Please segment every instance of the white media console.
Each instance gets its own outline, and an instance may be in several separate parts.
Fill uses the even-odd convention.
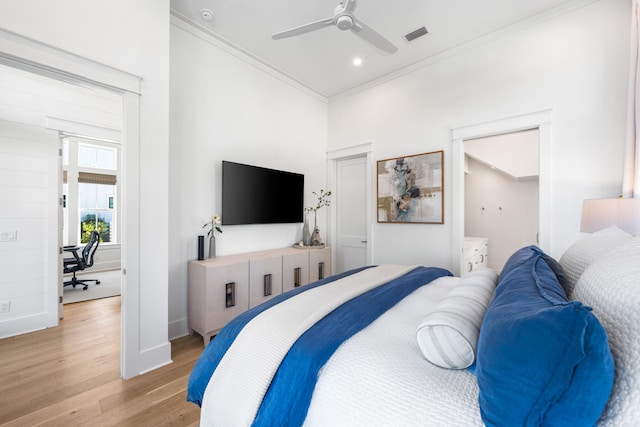
[[[188,321],[190,333],[196,332],[202,336],[206,347],[212,336],[217,334],[222,327],[237,315],[295,287],[302,286],[331,275],[331,253],[329,247],[319,248],[293,248],[287,248],[218,257],[201,261],[191,260],[188,265]]]

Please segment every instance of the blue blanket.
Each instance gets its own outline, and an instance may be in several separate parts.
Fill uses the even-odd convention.
[[[239,315],[232,320],[217,334],[212,342],[207,346],[194,367],[189,378],[187,393],[187,400],[201,406],[204,393],[210,379],[221,360],[224,355],[244,326],[256,316],[271,307],[281,302],[298,294],[334,281],[371,267],[363,267],[329,277],[304,286],[299,287],[279,295]]]
[[[452,275],[447,270],[436,268],[418,267],[407,274],[361,295],[343,304],[316,324],[298,339],[282,362],[265,396],[254,422],[253,426],[299,425],[303,424],[311,399],[319,370],[343,342],[367,326],[395,304],[420,287],[439,277]],[[275,304],[271,299],[266,307],[259,306],[260,310],[254,313],[247,312],[245,318],[231,323],[226,327],[221,332],[207,348],[196,365],[189,381],[188,400],[201,404],[205,388],[215,368],[243,326],[254,316]],[[355,272],[355,271],[309,285],[316,287]],[[291,296],[284,293],[279,300],[283,300]]]

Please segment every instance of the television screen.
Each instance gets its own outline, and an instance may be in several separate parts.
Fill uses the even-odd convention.
[[[295,173],[236,163],[223,160],[222,165],[222,225],[259,224],[290,223],[301,223],[303,219],[304,175]]]

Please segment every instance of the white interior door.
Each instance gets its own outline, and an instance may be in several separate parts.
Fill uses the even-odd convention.
[[[347,159],[341,159],[336,162],[336,251],[336,264],[334,273],[338,273],[366,265],[367,261],[367,193],[366,178],[367,174],[366,161],[366,156]]]
[[[62,141],[58,135],[57,154],[57,208],[57,221],[58,239],[57,244],[58,248],[63,248],[63,215],[64,217],[63,210],[63,156]],[[58,276],[58,318],[63,320],[64,314],[64,300],[63,302],[64,284],[63,269],[64,254],[63,250],[58,250]]]

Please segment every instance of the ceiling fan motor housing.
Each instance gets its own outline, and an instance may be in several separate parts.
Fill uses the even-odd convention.
[[[352,17],[350,16],[345,14],[338,17],[335,22],[336,26],[341,30],[348,30],[352,27],[354,22]]]

